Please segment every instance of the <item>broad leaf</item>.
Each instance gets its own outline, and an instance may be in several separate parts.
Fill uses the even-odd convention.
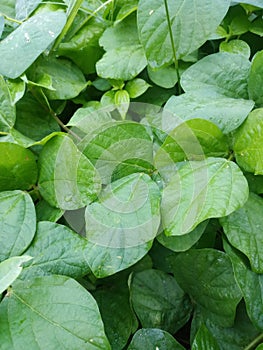
[[[257,175],[263,174],[263,158],[262,160],[263,145],[262,141],[263,137],[263,108],[259,109],[256,109],[250,113],[247,119],[237,131],[235,135],[234,141],[234,147],[235,157],[238,164],[245,170],[249,172],[252,172]]]
[[[5,80],[1,75],[0,78],[0,103],[1,107],[0,114],[0,131],[7,132],[14,126],[16,117],[16,113],[15,108],[12,102],[12,100],[11,93]]]
[[[260,51],[256,53],[256,54],[253,58],[253,59],[249,76],[248,85],[248,87],[249,97],[256,102],[257,105],[262,106],[263,106],[263,51]]]
[[[206,228],[208,221],[203,221],[205,222],[200,223],[194,230],[188,233],[181,236],[167,236],[163,233],[162,233],[157,236],[157,240],[164,246],[169,249],[170,249],[175,252],[178,252],[185,251],[191,248],[200,239]]]
[[[16,0],[16,8],[15,6],[16,12],[16,19],[21,20],[23,20],[29,16],[38,6],[41,2],[41,0]]]
[[[40,155],[39,162],[40,171],[39,178],[39,189],[43,197],[50,205],[66,210],[71,210],[80,208],[86,205],[95,199],[100,190],[101,186],[100,180],[97,171],[91,163],[77,148],[72,140],[66,135],[59,135],[54,137],[46,143]]]
[[[34,206],[32,199],[26,192],[18,191],[8,191],[4,192],[0,192],[0,244],[1,248],[0,255],[0,262],[11,256],[17,256],[23,253],[29,245],[34,237],[36,225],[36,218]]]
[[[220,349],[215,339],[208,329],[206,327],[204,324],[202,324],[197,333],[194,340],[192,345],[191,350],[220,350]]]
[[[86,240],[82,237],[65,226],[46,221],[38,223],[36,234],[32,243],[26,253],[28,255],[32,256],[33,260],[26,264],[21,277],[23,279],[29,279],[33,277],[51,274],[65,275],[74,278],[78,278],[83,276],[89,272],[89,268],[84,257],[84,252],[86,245]]]
[[[19,257],[17,256],[7,259],[0,263],[0,294],[4,292],[16,279],[20,274],[21,273],[23,268],[21,265],[22,264],[27,261],[33,259],[29,256],[23,256]]]
[[[236,308],[241,298],[240,291],[236,283],[233,272],[231,262],[227,255],[220,251],[213,249],[201,249],[199,250],[190,250],[184,253],[180,253],[176,258],[172,258],[173,272],[178,283],[185,292],[188,293],[194,302],[201,306],[204,316],[210,318],[219,324],[225,327],[233,325],[235,316]]]
[[[83,73],[75,64],[68,60],[59,58],[51,57],[46,58],[42,57],[37,60],[33,66],[29,69],[28,74],[29,79],[37,83],[41,82],[42,79],[48,77],[51,83],[52,89],[44,89],[47,97],[51,100],[64,100],[73,98],[77,96],[86,86],[86,81]]]
[[[130,80],[134,78],[146,67],[147,63],[142,46],[140,45],[133,45],[129,46],[123,46],[116,49],[112,49],[106,52],[102,58],[97,62],[96,67],[97,73],[100,77],[108,79],[125,80]]]
[[[248,94],[247,90],[248,86],[248,79],[250,67],[250,61],[242,55],[232,54],[225,52],[220,52],[205,57],[190,67],[182,75],[181,80],[181,84],[185,92],[206,89],[210,90],[230,98],[248,98]]]
[[[226,134],[234,130],[240,126],[254,106],[254,102],[250,100],[230,98],[217,93],[211,92],[211,89],[204,89],[200,91],[198,89],[195,91],[191,91],[178,96],[172,96],[167,102],[164,109],[162,124],[163,125],[162,129],[166,131],[170,131],[183,121],[195,118],[200,118],[208,120],[212,122],[220,128],[222,132]]]
[[[177,342],[171,334],[165,331],[158,329],[144,329],[144,328],[137,331],[133,337],[131,342],[127,350],[139,350],[143,349],[156,350],[156,349],[163,350],[184,350],[184,347]]]
[[[235,277],[238,284],[240,288],[245,301],[246,307],[247,312],[250,319],[255,326],[262,331],[263,329],[263,274],[258,274],[250,270],[249,268],[238,254],[230,245],[224,242],[224,247],[229,255],[231,259],[233,266]]]
[[[173,88],[177,82],[178,80],[178,73],[174,66],[163,67],[159,69],[155,70],[151,69],[150,65],[149,67],[148,65],[147,70],[150,79],[156,84],[162,87],[167,88]]]
[[[130,295],[133,308],[138,317],[143,328],[159,328],[173,334],[185,324],[190,317],[192,309],[192,305],[189,298],[179,286],[173,277],[160,270],[144,270],[133,275],[130,284]]]
[[[243,40],[235,39],[237,40],[232,40],[229,42],[221,42],[220,45],[220,51],[222,52],[226,52],[243,55],[245,58],[249,59],[251,54],[250,46],[244,41]]]
[[[179,236],[190,232],[201,222],[212,217],[220,217],[228,215],[242,206],[246,202],[248,195],[248,186],[245,178],[240,170],[235,163],[221,158],[207,158],[207,160],[186,162],[172,177],[168,185],[164,188],[161,207],[162,213],[162,221],[165,234],[169,236],[171,235]]]
[[[26,85],[24,81],[19,78],[17,79],[9,79],[6,81],[8,86],[12,102],[12,105],[14,105],[24,96],[26,89]]]
[[[74,349],[74,348],[91,350],[96,349],[105,350],[109,350],[110,346],[104,332],[103,325],[96,302],[90,294],[80,285],[75,281],[67,277],[61,276],[44,276],[46,277],[36,278],[25,282],[21,281],[17,282],[9,291],[9,296],[4,299],[0,305],[0,330],[1,346],[3,350],[10,349],[19,350],[23,348],[34,349],[49,349],[60,348],[62,343],[65,349]]]
[[[161,0],[156,0],[150,1],[144,0],[140,0],[138,8],[138,29],[141,41],[144,47],[150,67],[160,67],[172,63],[174,56],[174,50],[176,55],[177,60],[191,53],[202,45],[217,28],[227,11],[230,4],[230,0],[224,0],[213,2],[206,0],[199,0],[197,5],[196,0],[184,0],[176,1],[169,0],[165,2]]]
[[[6,142],[2,142],[0,145],[0,191],[18,189],[25,190],[29,189],[36,183],[37,179],[38,171],[35,157],[33,153],[29,150],[25,148],[15,144]]]
[[[64,213],[64,210],[50,206],[46,201],[42,199],[37,203],[35,207],[36,211],[37,221],[48,221],[55,222],[61,218]]]
[[[251,193],[249,198],[243,207],[226,217],[221,219],[221,223],[225,233],[230,243],[236,248],[245,254],[249,259],[253,271],[257,273],[263,273],[263,239],[262,235],[263,217],[263,198]]]
[[[144,166],[145,162],[152,163],[153,147],[151,138],[145,126],[134,122],[120,122],[113,124],[108,124],[93,132],[93,135],[89,135],[80,143],[79,147],[95,166],[99,173],[104,184],[110,183],[113,175],[116,176],[116,172],[121,171],[120,166],[124,166],[128,163],[132,165],[129,161],[134,160],[133,172],[141,171],[138,165]]]
[[[0,4],[0,12],[4,14],[5,15],[15,18],[15,4],[16,0],[6,0],[5,2]]]
[[[36,59],[56,38],[60,33],[66,22],[66,16],[64,11],[58,10],[56,11],[44,11],[46,12],[36,14],[23,23],[8,36],[0,42],[0,56],[1,54],[0,71],[1,74],[13,79],[19,77]]]
[[[138,322],[132,310],[130,305],[129,294],[128,286],[121,286],[116,280],[116,285],[111,285],[107,288],[101,288],[96,290],[93,295],[96,300],[98,304],[104,325],[106,334],[110,342],[113,349],[123,349],[127,343],[130,337],[138,327]]]
[[[136,98],[140,96],[145,92],[147,91],[147,90],[150,86],[145,80],[138,78],[137,78],[130,81],[126,84],[125,89],[129,94],[130,98]]]

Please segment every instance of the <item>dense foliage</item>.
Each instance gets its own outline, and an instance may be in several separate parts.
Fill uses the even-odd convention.
[[[263,349],[263,41],[263,0],[245,0],[241,3],[228,0],[68,0],[52,1],[30,0],[7,0],[0,3],[0,308],[0,350],[43,349],[184,350],[242,350]]]

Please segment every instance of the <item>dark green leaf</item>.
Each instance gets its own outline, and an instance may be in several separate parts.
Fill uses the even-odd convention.
[[[46,201],[42,199],[43,200],[39,201],[35,207],[36,211],[37,221],[48,221],[55,222],[60,219],[64,212],[64,210],[50,206]]]
[[[252,64],[249,76],[248,85],[248,87],[249,97],[256,102],[257,105],[262,106],[263,106],[263,51],[260,51],[256,53],[256,54],[253,58]]]
[[[220,325],[225,327],[230,326],[234,323],[236,308],[241,298],[241,294],[234,277],[231,262],[227,255],[220,251],[213,249],[203,249],[199,250],[190,250],[184,253],[180,253],[173,261],[173,272],[178,283],[184,291],[190,295],[194,302],[201,306],[202,312],[205,316],[210,318]]]
[[[160,270],[144,270],[144,271],[133,274],[130,284],[130,292],[132,305],[138,317],[143,328],[159,328],[173,334],[185,324],[190,317],[192,309],[192,305],[189,298],[179,286],[173,277]]]
[[[215,339],[208,329],[206,327],[204,324],[202,324],[197,333],[194,340],[192,345],[191,350],[220,350],[220,349]]]

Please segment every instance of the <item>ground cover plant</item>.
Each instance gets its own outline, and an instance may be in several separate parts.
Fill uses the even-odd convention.
[[[263,0],[248,0],[241,2],[226,0],[66,0],[60,1],[22,0],[8,0],[0,3],[0,313],[0,350],[38,349],[191,350],[263,350],[263,38]]]

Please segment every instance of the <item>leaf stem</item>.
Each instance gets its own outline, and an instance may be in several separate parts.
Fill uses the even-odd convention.
[[[2,16],[7,20],[11,22],[13,22],[18,24],[22,24],[23,22],[16,19],[10,17],[3,13],[0,13],[0,16]]]
[[[70,28],[74,20],[81,5],[83,1],[84,0],[76,0],[75,3],[69,13],[67,21],[62,31],[56,40],[52,48],[52,51],[55,51],[58,47],[65,36]]]
[[[263,343],[263,333],[261,334],[252,341],[244,350],[251,350],[255,349],[256,346],[261,344],[262,341]]]

